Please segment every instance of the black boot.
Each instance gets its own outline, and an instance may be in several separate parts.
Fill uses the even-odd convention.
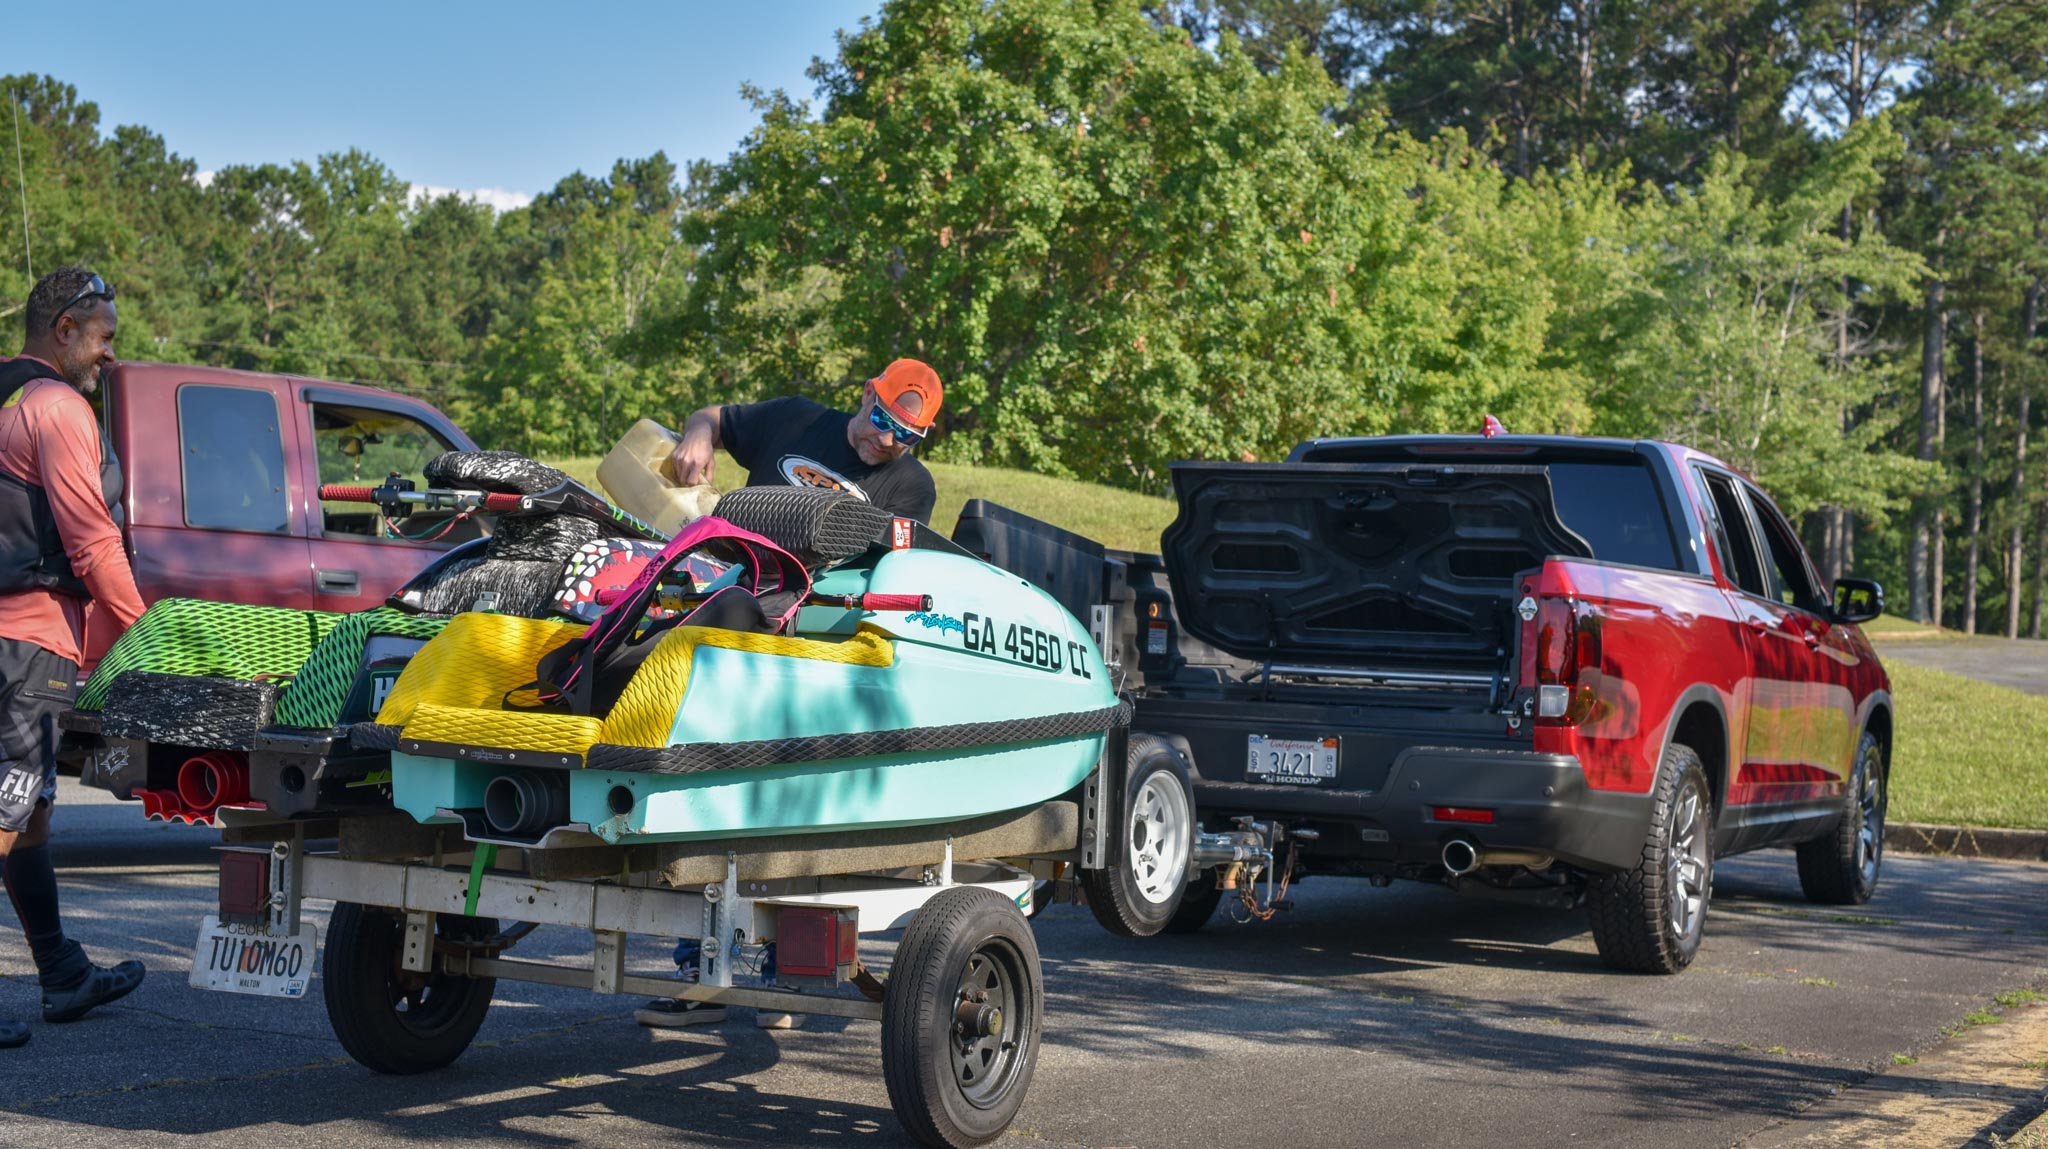
[[[146,970],[140,961],[128,960],[109,968],[91,966],[86,976],[73,986],[63,989],[45,988],[43,995],[43,1020],[50,1023],[62,1023],[77,1020],[96,1007],[118,1000],[137,988],[145,978]]]

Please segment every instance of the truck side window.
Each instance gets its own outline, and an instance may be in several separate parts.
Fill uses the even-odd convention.
[[[394,472],[425,488],[424,465],[435,457],[454,448],[424,424],[399,412],[315,402],[312,406],[314,451],[320,483],[376,486]],[[389,526],[376,508],[363,503],[321,502],[323,535],[389,539],[433,537],[448,522],[445,514],[411,516],[401,524],[403,534]],[[458,542],[478,536],[472,519],[439,541]]]
[[[1697,471],[1708,491],[1713,512],[1715,538],[1724,569],[1741,590],[1760,597],[1770,597],[1754,536],[1740,498],[1731,480],[1722,475]]]
[[[184,518],[188,527],[280,533],[287,529],[289,516],[283,445],[276,401],[271,391],[252,388],[189,384],[178,388],[179,433],[183,480]]]
[[[1822,608],[1822,600],[1792,530],[1774,506],[1761,492],[1745,487],[1745,493],[1761,527],[1766,546],[1766,573],[1770,589],[1767,596],[1783,604],[1818,613]]]
[[[1563,523],[1591,544],[1595,559],[1665,570],[1679,569],[1671,532],[1651,473],[1643,463],[1632,460],[1625,462],[1558,461],[1547,464],[1555,506]]]

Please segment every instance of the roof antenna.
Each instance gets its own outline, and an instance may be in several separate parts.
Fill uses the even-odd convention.
[[[17,172],[22,207],[25,261],[29,282],[33,284],[34,280],[29,230],[29,216],[26,196],[27,190],[25,179],[19,130],[19,116],[20,104],[17,94],[13,89],[9,89],[9,100],[13,118],[14,140],[17,162]]]

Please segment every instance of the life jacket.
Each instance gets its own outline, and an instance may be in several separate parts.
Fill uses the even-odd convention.
[[[44,590],[89,599],[89,589],[73,570],[43,486],[0,470],[0,594]],[[63,377],[39,360],[24,356],[0,361],[0,407],[12,399],[31,381],[46,378],[63,381]],[[118,526],[122,519],[119,501],[123,486],[122,470],[102,427],[101,487],[108,513]]]

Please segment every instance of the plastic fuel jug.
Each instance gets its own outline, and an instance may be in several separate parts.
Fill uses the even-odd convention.
[[[643,418],[633,425],[599,464],[597,475],[600,484],[619,507],[671,536],[689,523],[711,512],[720,492],[709,483],[686,487],[678,485],[668,459],[681,437],[655,421]]]

